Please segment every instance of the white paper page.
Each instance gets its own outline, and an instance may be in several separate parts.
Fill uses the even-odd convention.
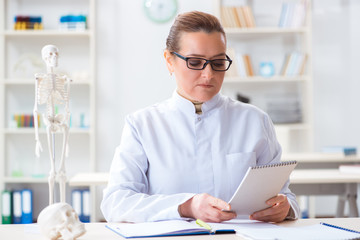
[[[360,234],[350,232],[330,227],[325,226],[320,224],[307,226],[299,227],[288,227],[270,228],[261,229],[261,230],[254,228],[241,228],[237,229],[237,235],[248,237],[255,239],[263,240],[274,239],[281,240],[285,239],[298,240],[329,240],[348,239],[359,238]]]
[[[239,229],[243,228],[250,229],[255,229],[274,228],[280,228],[280,227],[274,224],[259,221],[255,220],[243,219],[234,219],[220,223],[208,223],[212,228],[213,230],[224,229],[232,229],[236,231]]]
[[[133,223],[119,223],[107,224],[108,227],[120,234],[127,237],[142,236],[150,236],[165,235],[169,233],[181,233],[201,231],[205,232],[205,229],[195,224],[189,222],[178,220],[174,220],[170,221],[151,222],[131,224]]]

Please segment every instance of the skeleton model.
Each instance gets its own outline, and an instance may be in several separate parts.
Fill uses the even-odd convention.
[[[46,113],[43,114],[43,120],[46,126],[48,145],[51,162],[51,168],[48,179],[49,187],[49,204],[54,204],[54,188],[55,180],[59,181],[60,195],[60,201],[65,203],[65,186],[66,182],[65,161],[65,157],[67,157],[68,146],[69,126],[70,117],[69,106],[70,80],[67,76],[55,74],[54,69],[58,64],[58,48],[53,45],[45,45],[42,50],[42,57],[47,66],[47,74],[35,74],[36,79],[35,88],[35,104],[33,112],[34,116],[35,135],[36,145],[35,153],[38,158],[42,149],[41,143],[39,139],[38,124],[38,105],[46,104]],[[55,132],[61,132],[63,136],[62,152],[60,162],[60,168],[57,174],[55,168]],[[55,106],[58,105],[64,105],[65,115],[56,113]]]
[[[66,173],[65,170],[65,158],[68,154],[68,142],[70,115],[69,106],[70,80],[67,76],[55,74],[54,69],[58,64],[58,48],[53,45],[45,45],[42,50],[42,57],[47,66],[47,74],[35,74],[36,79],[35,92],[34,121],[36,146],[35,153],[38,158],[42,150],[42,146],[39,139],[38,124],[38,105],[42,105],[46,104],[46,111],[43,115],[43,120],[46,126],[48,145],[51,162],[51,168],[48,179],[49,187],[49,206],[42,210],[38,218],[38,223],[43,234],[48,239],[54,240],[61,237],[65,240],[73,240],[85,233],[84,224],[80,222],[77,215],[70,205],[65,202]],[[55,132],[61,132],[63,137],[62,148],[62,152],[60,162],[60,169],[56,173],[55,164]],[[59,181],[60,193],[60,203],[54,203],[54,187],[55,181]],[[65,114],[60,114],[56,112],[56,106],[63,105]]]

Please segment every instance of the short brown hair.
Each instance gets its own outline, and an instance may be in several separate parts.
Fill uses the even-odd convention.
[[[223,34],[226,40],[225,32],[219,20],[214,16],[210,14],[198,11],[193,11],[181,14],[177,16],[171,28],[168,36],[166,42],[166,49],[171,52],[175,51],[176,52],[180,50],[179,42],[182,32],[198,32],[202,31],[206,33],[219,32]]]

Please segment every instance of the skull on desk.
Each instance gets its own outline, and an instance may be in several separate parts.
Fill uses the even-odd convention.
[[[47,239],[51,240],[55,240],[61,237],[65,240],[74,240],[84,234],[86,231],[83,223],[80,222],[78,217],[76,213],[70,205],[66,203],[56,203],[49,206],[42,210],[38,218],[38,224],[41,232]]]

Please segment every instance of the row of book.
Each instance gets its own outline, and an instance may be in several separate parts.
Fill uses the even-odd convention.
[[[233,67],[232,65],[225,75],[228,77],[235,77],[239,76],[241,77],[254,76],[254,70],[250,55],[244,54],[236,54],[233,48],[228,48],[227,52],[229,56],[233,61]]]
[[[14,30],[41,30],[43,29],[42,18],[41,16],[26,16],[18,15],[14,17]]]
[[[34,116],[30,114],[14,114],[13,118],[14,124],[15,125],[19,128],[22,127],[34,127]],[[38,125],[40,128],[40,115],[38,115]]]
[[[60,30],[66,30],[83,31],[87,29],[87,19],[86,15],[65,15],[60,17]]]
[[[279,22],[279,27],[284,28],[293,28],[300,27],[304,26],[305,22],[306,13],[307,7],[308,2],[305,0],[300,3],[293,3],[295,2],[289,3],[283,3]]]
[[[24,189],[11,191],[6,190],[2,191],[1,198],[1,208],[2,224],[26,224],[33,223],[33,193],[31,189]],[[80,221],[85,222],[90,222],[90,194],[88,189],[83,190],[77,189],[72,191],[71,197],[72,203],[73,208],[78,215]]]
[[[3,191],[1,197],[2,209],[1,207],[2,213],[1,211],[2,219],[2,224],[27,224],[33,222],[33,210],[32,212],[33,195],[32,190],[28,189],[21,190],[9,191],[5,190]]]
[[[256,27],[255,19],[252,10],[250,6],[222,6],[221,9],[221,20],[224,27],[233,28],[251,28]]]
[[[303,53],[296,52],[292,52],[294,53],[287,54],[284,61],[280,75],[285,76],[296,76],[303,75],[305,71],[307,59],[307,55]]]
[[[247,77],[256,75],[254,70],[252,61],[250,56],[246,54],[236,54],[233,49],[229,48],[227,52],[230,57],[233,61],[233,67],[232,65],[225,75],[228,77]],[[302,76],[305,72],[307,60],[307,55],[303,53],[294,52],[286,55],[279,75],[286,76]],[[265,76],[264,73],[260,75]],[[275,75],[272,74],[268,76]]]

